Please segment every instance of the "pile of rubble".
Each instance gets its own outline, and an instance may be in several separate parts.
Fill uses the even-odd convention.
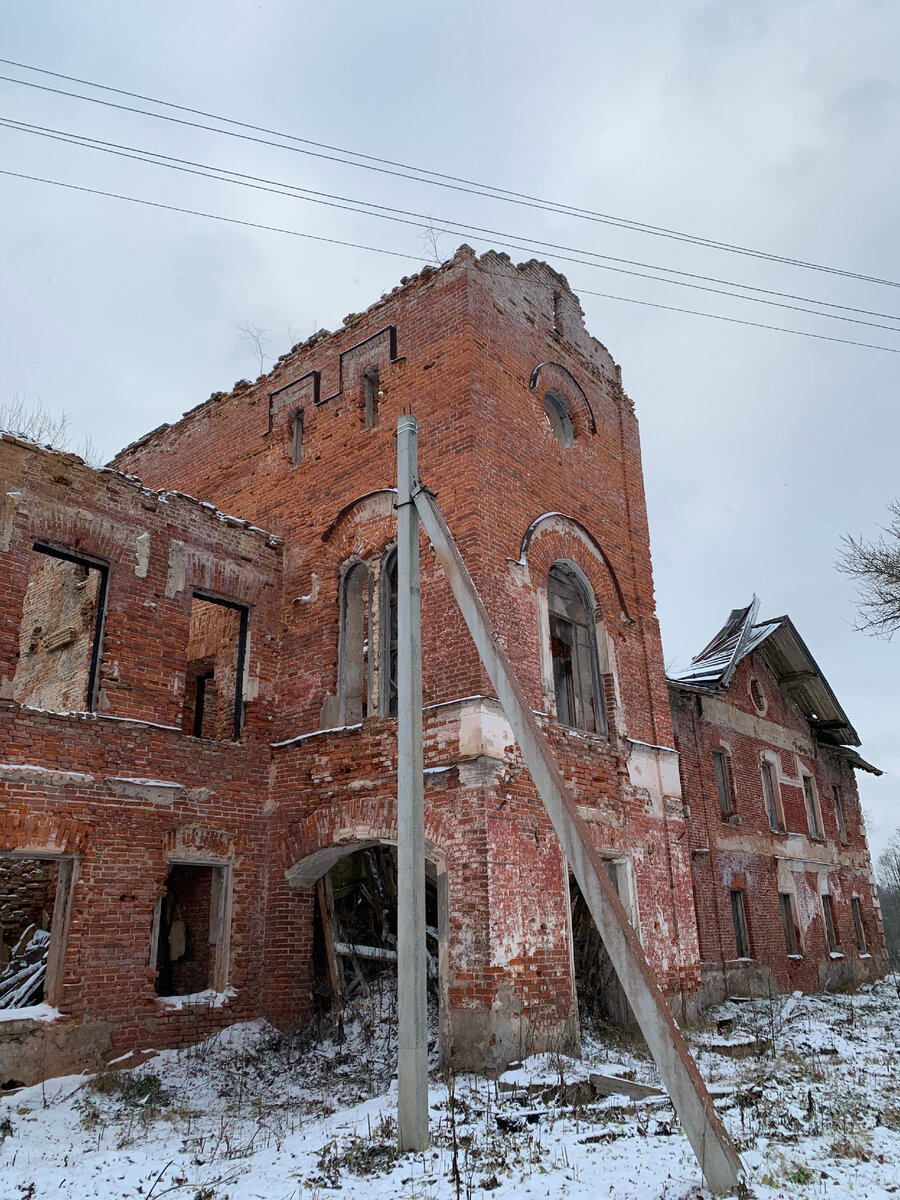
[[[22,934],[12,949],[9,961],[0,971],[0,1009],[12,1009],[42,1003],[50,941],[50,932],[32,923]]]

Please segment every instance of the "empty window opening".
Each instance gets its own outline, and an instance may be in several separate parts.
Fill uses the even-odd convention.
[[[824,836],[822,828],[821,820],[812,777],[804,774],[803,779],[804,796],[809,832],[811,837],[818,840],[823,840]]]
[[[380,708],[382,715],[397,716],[398,680],[397,676],[398,662],[398,571],[397,554],[395,549],[388,556],[382,573],[380,619],[382,647],[380,670]]]
[[[299,410],[293,415],[292,426],[292,464],[296,467],[302,462],[303,446],[303,423],[304,415],[303,410]]]
[[[398,898],[396,852],[392,847],[379,845],[353,852],[341,859],[316,885],[316,935],[314,940],[315,992],[320,1009],[371,993],[373,989],[394,993],[397,965],[397,908]],[[439,1000],[439,963],[441,942],[446,943],[446,934],[438,931],[446,923],[440,919],[438,876],[435,866],[426,860],[426,941],[429,1005],[435,1017]]]
[[[574,426],[571,419],[569,402],[561,393],[554,391],[548,391],[544,397],[543,403],[544,413],[550,428],[555,438],[563,447],[568,448],[573,445],[575,438]]]
[[[553,329],[557,332],[562,332],[561,295],[561,291],[554,290],[552,299],[553,321]]]
[[[580,581],[571,569],[561,564],[556,564],[550,569],[547,588],[550,634],[550,643],[557,716],[560,724],[602,734],[606,733],[606,716],[596,649],[596,634],[591,606]]]
[[[165,884],[165,893],[158,903],[155,915],[152,954],[156,972],[155,991],[161,996],[189,995],[208,990],[223,991],[227,981],[226,940],[227,867],[222,865],[177,863],[171,865]]]
[[[570,874],[569,883],[574,974],[580,1021],[583,1029],[588,1031],[610,1025],[620,1028],[629,1027],[635,1023],[632,1012],[590,911],[574,876]],[[627,861],[622,860],[606,860],[605,867],[630,920],[634,924],[633,906]]]
[[[826,893],[821,896],[826,939],[828,946],[830,952],[837,952],[839,944],[836,929],[832,899],[830,895]]]
[[[194,594],[192,602],[188,643],[182,730],[196,737],[223,740],[240,738],[243,717],[243,695],[247,632],[247,609],[239,605]]]
[[[721,750],[714,750],[712,754],[721,816],[725,818],[732,816],[734,812],[733,792],[727,752]]]
[[[367,429],[377,426],[379,421],[379,403],[381,396],[379,374],[379,368],[373,365],[367,368],[362,374],[364,409],[364,424]]]
[[[786,950],[789,955],[801,955],[801,939],[796,917],[794,899],[792,893],[779,893],[779,899],[781,916]]]
[[[71,900],[73,860],[9,856],[1,856],[0,861],[0,1009],[16,1009],[44,1003],[55,1004],[58,998]]]
[[[736,945],[736,958],[741,959],[749,959],[751,955],[751,948],[745,908],[745,895],[743,890],[736,889],[731,891],[731,903]]]
[[[752,677],[749,684],[749,690],[752,702],[756,709],[761,715],[765,713],[767,706],[761,687],[757,678]]]
[[[861,954],[867,953],[867,945],[860,901],[854,896],[851,900],[851,906],[854,923],[857,951]]]
[[[371,713],[372,682],[371,627],[373,588],[372,574],[364,563],[358,561],[345,572],[342,588],[342,602],[339,663],[339,687],[341,699],[341,719],[344,724],[355,724]]]
[[[761,770],[765,803],[770,829],[774,831],[784,830],[784,825],[777,783],[775,777],[773,764],[765,759],[761,764]]]
[[[847,843],[848,837],[843,802],[842,789],[837,785],[832,786],[835,817],[840,839],[842,843]]]
[[[96,704],[101,645],[101,634],[108,573],[107,565],[39,544],[34,544],[20,627],[19,657],[13,684],[13,700],[50,711],[92,711]]]

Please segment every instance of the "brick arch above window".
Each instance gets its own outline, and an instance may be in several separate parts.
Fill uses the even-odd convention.
[[[289,824],[277,838],[275,849],[281,867],[291,886],[310,887],[342,857],[359,849],[380,844],[395,845],[397,841],[396,806],[396,793],[385,796],[362,797],[354,796],[336,801],[328,808]],[[444,864],[448,856],[443,847],[451,847],[458,842],[445,817],[428,805],[425,818],[426,858],[437,864]]]
[[[571,373],[561,364],[553,362],[542,362],[535,366],[530,377],[529,388],[541,402],[547,393],[552,392],[564,398],[576,441],[580,434],[592,436],[596,433],[596,421],[592,407],[582,387]]]
[[[339,564],[355,557],[365,560],[384,552],[396,537],[396,488],[383,488],[363,494],[342,507],[332,522],[322,534],[322,542],[328,547],[328,554],[332,561]]]
[[[615,621],[627,626],[633,623],[616,571],[602,547],[586,527],[575,518],[559,512],[549,512],[541,515],[530,524],[522,539],[519,562],[528,566],[532,579],[545,581],[553,564],[557,562],[570,562],[580,570],[596,598],[598,611],[595,615],[609,625]]]

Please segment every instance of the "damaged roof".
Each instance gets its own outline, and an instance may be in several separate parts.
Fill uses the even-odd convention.
[[[754,651],[758,651],[779,684],[787,690],[792,701],[805,716],[819,741],[839,747],[860,746],[860,739],[818,665],[789,617],[783,616],[758,623],[759,598],[754,595],[750,604],[743,608],[733,610],[724,626],[686,668],[671,672],[668,679],[673,685],[691,690],[721,693],[727,689],[741,660]],[[846,756],[853,766],[881,774],[857,754],[847,751]]]

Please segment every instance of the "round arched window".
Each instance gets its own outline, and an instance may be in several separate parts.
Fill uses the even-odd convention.
[[[575,437],[573,424],[569,412],[569,403],[561,393],[552,390],[545,393],[543,404],[546,418],[555,437],[560,444],[567,448],[572,446]]]

